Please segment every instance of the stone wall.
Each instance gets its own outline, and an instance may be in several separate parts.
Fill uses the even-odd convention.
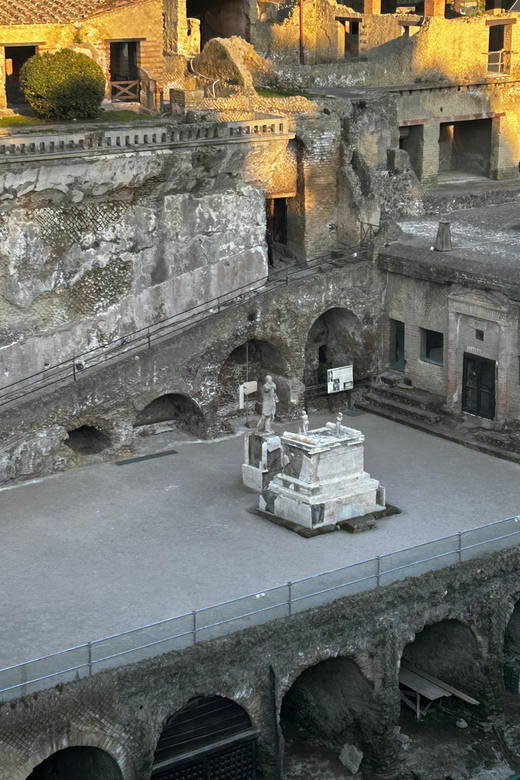
[[[520,310],[515,301],[515,294],[498,280],[493,284],[489,277],[484,282],[478,271],[474,276],[469,270],[469,261],[466,273],[450,279],[432,265],[431,273],[426,273],[411,261],[405,274],[389,273],[386,291],[386,319],[383,330],[383,362],[388,363],[390,352],[390,318],[405,323],[405,375],[410,377],[414,386],[445,396],[448,407],[457,414],[461,410],[463,379],[463,354],[468,353],[494,361],[497,366],[496,389],[496,419],[500,425],[520,418],[520,398],[518,377],[520,346],[519,332]],[[444,351],[443,366],[424,361],[421,351],[421,329],[436,331],[444,335]],[[483,342],[476,339],[476,329],[484,332]]]
[[[131,451],[136,432],[134,428],[139,412],[155,399],[165,395],[176,394],[192,399],[203,415],[206,435],[211,436],[221,431],[226,423],[227,410],[224,401],[221,371],[231,353],[250,339],[266,341],[276,348],[287,366],[283,391],[287,413],[294,414],[300,407],[306,363],[305,345],[314,321],[329,308],[345,308],[364,324],[366,342],[373,345],[369,363],[374,372],[378,366],[377,346],[382,300],[381,282],[368,262],[353,257],[351,264],[306,278],[247,301],[240,306],[213,316],[160,344],[91,373],[84,371],[79,381],[6,411],[0,417],[0,483],[48,473],[74,465],[120,457]],[[68,432],[83,426],[94,427],[110,438],[110,442],[100,454],[81,455],[67,445]]]
[[[436,657],[432,640],[428,657],[421,661],[440,665],[444,676],[455,681],[467,644],[457,646],[457,636],[471,638],[473,656],[471,660],[472,683],[465,682],[465,690],[482,701],[476,715],[496,721],[503,705],[503,646],[506,627],[520,594],[517,578],[520,555],[516,548],[332,603],[288,618],[140,663],[105,672],[0,706],[0,780],[26,780],[32,769],[56,751],[68,746],[87,745],[103,749],[117,760],[125,780],[149,780],[154,750],[166,720],[196,695],[226,696],[244,707],[259,732],[259,764],[265,780],[275,780],[275,750],[268,668],[271,664],[276,674],[276,707],[278,720],[283,699],[303,672],[310,670],[319,689],[321,674],[339,697],[338,707],[355,707],[356,735],[362,734],[364,751],[363,768],[376,778],[402,778],[395,727],[400,713],[398,678],[400,660],[406,646],[420,652],[420,644],[408,645],[426,627],[441,637],[454,625],[449,646],[440,644]],[[364,695],[357,698],[335,684],[334,667],[315,666],[329,658],[355,669]],[[335,714],[329,698],[325,737],[332,737]]]
[[[472,18],[464,17],[453,19],[434,17],[426,19],[417,32],[410,37],[402,35],[365,50],[363,58],[332,64],[316,64],[311,60],[304,68],[296,67],[288,61],[278,66],[279,77],[282,82],[312,89],[313,86],[337,87],[398,85],[412,82],[465,81],[487,78],[489,27],[486,23],[486,15]],[[510,75],[516,75],[520,67],[520,61],[513,55],[511,63]],[[512,43],[514,51],[516,38],[520,33],[515,22],[512,26]],[[390,22],[373,21],[383,17],[374,17],[367,25],[386,25]],[[517,20],[518,13],[504,14],[504,20]],[[381,40],[382,34],[377,32],[375,38]],[[499,85],[504,77],[500,76]]]
[[[385,357],[390,356],[390,318],[405,323],[405,373],[412,381],[414,386],[446,396],[448,363],[446,355],[442,366],[421,360],[421,328],[443,333],[446,347],[448,343],[448,297],[450,290],[449,286],[423,281],[418,279],[390,274],[388,278],[386,312],[388,317],[384,329],[384,344],[383,348]]]

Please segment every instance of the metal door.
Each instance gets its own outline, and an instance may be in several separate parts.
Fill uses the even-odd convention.
[[[464,352],[462,410],[488,419],[495,419],[495,413],[496,362],[470,354]]]

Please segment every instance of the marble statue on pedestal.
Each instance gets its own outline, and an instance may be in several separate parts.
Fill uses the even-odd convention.
[[[261,417],[257,426],[257,431],[264,431],[267,433],[272,433],[272,424],[274,420],[276,412],[276,404],[277,400],[276,391],[276,387],[271,376],[267,375],[265,384],[261,387],[262,399],[262,404]]]

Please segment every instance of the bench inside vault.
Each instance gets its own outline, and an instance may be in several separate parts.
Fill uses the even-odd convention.
[[[444,697],[454,696],[469,704],[478,705],[478,701],[435,677],[409,664],[402,662],[399,675],[399,683],[409,690],[400,689],[401,700],[414,711],[418,720],[428,712],[434,701]],[[422,705],[421,698],[426,701]]]

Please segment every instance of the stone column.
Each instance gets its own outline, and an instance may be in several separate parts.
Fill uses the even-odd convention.
[[[379,15],[381,14],[381,0],[364,0],[363,12],[366,14]]]
[[[440,17],[444,18],[445,14],[445,0],[425,0],[424,9],[424,13],[425,17],[433,16]]]
[[[438,122],[428,122],[423,125],[423,150],[420,181],[424,184],[433,185],[437,183],[439,168],[439,140],[440,126]]]
[[[185,0],[164,0],[163,8],[164,18],[164,51],[168,54],[184,53],[187,45],[187,28],[186,5]]]
[[[5,88],[6,73],[5,70],[5,48],[0,46],[0,110],[7,108],[7,100]]]
[[[513,111],[503,116],[493,117],[492,122],[492,130],[489,177],[496,180],[515,178],[519,176],[518,161],[520,153],[518,135],[518,117]]]
[[[447,378],[446,401],[449,408],[454,411],[457,409],[459,398],[458,389],[459,385],[457,373],[458,332],[459,328],[459,315],[454,311],[449,311],[446,355],[447,365]]]

